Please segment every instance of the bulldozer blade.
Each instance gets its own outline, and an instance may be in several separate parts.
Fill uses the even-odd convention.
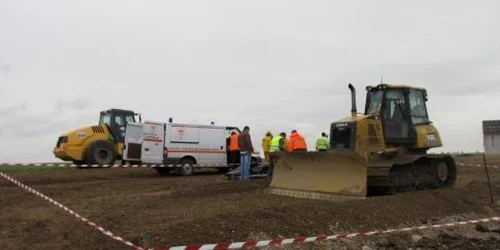
[[[273,194],[313,199],[330,200],[345,196],[364,198],[367,194],[367,159],[363,156],[356,153],[320,152],[296,152],[281,154],[278,159],[274,168],[270,185],[267,192]]]

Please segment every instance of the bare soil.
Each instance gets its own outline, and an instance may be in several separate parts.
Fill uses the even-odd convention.
[[[311,236],[321,234],[330,235],[347,232],[380,230],[497,216],[500,210],[497,206],[491,206],[488,185],[483,167],[460,166],[458,184],[452,189],[409,192],[391,196],[369,197],[363,200],[351,200],[339,202],[312,200],[271,195],[264,192],[270,180],[263,179],[244,182],[227,180],[224,176],[216,173],[206,173],[188,177],[160,176],[152,169],[133,169],[121,168],[99,169],[65,169],[44,172],[8,173],[13,177],[61,203],[116,234],[140,246],[153,247],[271,239],[277,237]],[[98,232],[61,209],[0,177],[0,249],[128,249],[124,245]],[[441,249],[500,249],[500,238],[497,232],[479,232],[473,224],[456,227],[363,237],[316,244],[306,244],[287,248],[318,249]],[[494,197],[500,201],[500,169],[489,168]],[[457,162],[482,163],[482,157],[457,157]],[[489,227],[500,223],[489,223]]]

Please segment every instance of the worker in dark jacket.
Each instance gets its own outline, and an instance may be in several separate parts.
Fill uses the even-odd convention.
[[[249,133],[250,129],[248,126],[245,126],[243,132],[239,135],[238,140],[238,145],[240,152],[240,163],[241,169],[240,180],[246,180],[250,179],[251,156],[254,151],[250,135]]]

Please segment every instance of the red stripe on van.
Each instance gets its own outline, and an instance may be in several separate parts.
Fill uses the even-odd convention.
[[[148,124],[162,126],[164,125],[160,123],[151,122],[147,121],[143,123]]]
[[[163,140],[159,139],[155,139],[145,138],[144,141],[160,142],[163,142]]]
[[[191,128],[208,129],[216,129],[225,130],[226,128],[227,127],[222,127],[214,125],[210,126],[211,125],[190,125],[174,124],[170,127],[175,128]]]

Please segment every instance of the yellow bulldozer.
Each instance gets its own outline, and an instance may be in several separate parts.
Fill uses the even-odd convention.
[[[428,99],[426,89],[401,85],[391,85],[382,83],[376,86],[366,86],[366,100],[364,113],[358,113],[356,105],[356,90],[352,84],[347,85],[351,92],[352,108],[350,116],[330,124],[330,149],[323,152],[287,152],[279,155],[268,191],[273,194],[315,199],[329,199],[336,198],[340,195],[362,197],[378,194],[393,194],[410,190],[434,189],[454,186],[457,178],[456,164],[452,156],[445,154],[432,154],[427,152],[429,149],[442,146],[440,134],[429,118],[426,103]]]
[[[101,111],[98,125],[82,127],[59,136],[56,146],[53,151],[54,156],[64,161],[71,161],[76,164],[97,164],[101,165],[112,164],[117,160],[122,160],[123,148],[127,123],[132,122],[136,122],[137,118],[141,123],[141,115],[130,110],[116,109],[108,109],[110,110]]]

